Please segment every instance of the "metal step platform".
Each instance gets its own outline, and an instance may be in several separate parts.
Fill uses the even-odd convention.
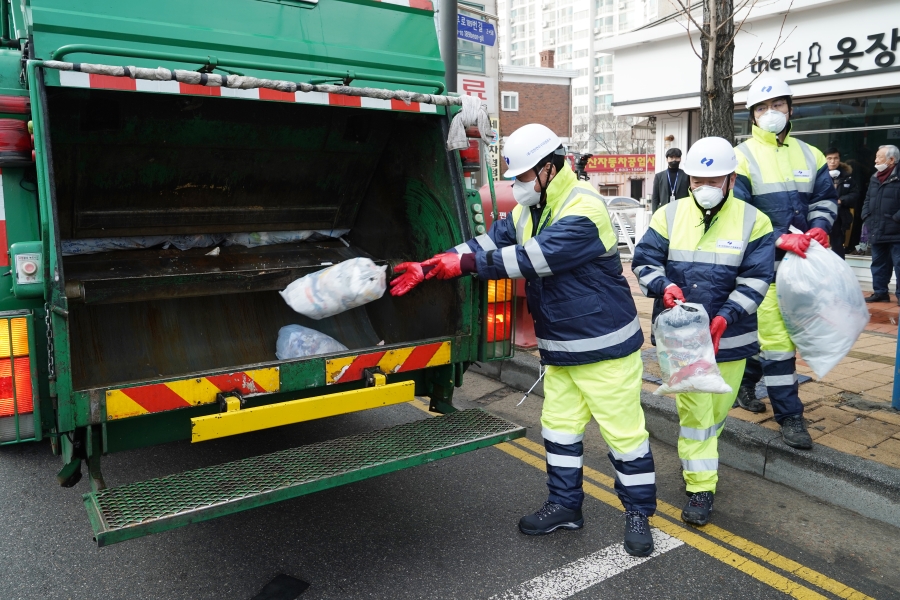
[[[97,543],[100,547],[312,493],[463,453],[524,436],[524,428],[479,409],[470,409],[416,421],[385,429],[285,450],[260,456],[85,494],[83,498]]]

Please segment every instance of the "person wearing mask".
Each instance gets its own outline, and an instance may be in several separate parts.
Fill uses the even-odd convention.
[[[688,188],[688,177],[683,170],[679,168],[681,163],[682,151],[677,148],[671,148],[664,153],[668,164],[668,169],[656,174],[654,179],[651,200],[652,212],[656,212],[658,208],[678,198],[686,197]]]
[[[737,164],[734,148],[722,137],[708,137],[697,141],[686,154],[684,170],[690,177],[689,196],[668,204],[652,216],[650,227],[635,249],[632,268],[644,293],[651,297],[662,298],[665,309],[673,308],[678,301],[701,304],[710,318],[710,330],[719,370],[732,392],[725,395],[693,392],[676,394],[676,403],[680,424],[678,447],[688,499],[681,516],[684,522],[704,526],[709,520],[718,478],[717,440],[737,394],[747,358],[759,352],[756,309],[763,300],[774,277],[775,246],[770,219],[760,211],[732,195]]]
[[[776,79],[759,79],[752,84],[747,96],[752,132],[752,137],[736,147],[738,164],[734,195],[760,210],[770,218],[776,241],[775,269],[788,251],[804,259],[811,240],[829,248],[829,235],[837,213],[837,195],[823,154],[816,148],[791,136],[792,92],[786,82]],[[763,412],[766,406],[756,398],[755,387],[763,376],[776,421],[780,426],[784,443],[795,448],[811,449],[812,442],[803,417],[804,407],[799,397],[795,347],[789,336],[777,302],[776,286],[773,282],[757,312],[760,350],[759,360],[749,359],[735,404],[752,412]]]
[[[560,138],[544,125],[528,124],[511,133],[503,149],[507,177],[515,177],[513,192],[517,205],[505,219],[495,220],[488,232],[421,263],[403,263],[394,269],[404,274],[390,282],[392,296],[404,295],[427,278],[450,279],[470,274],[484,280],[525,278],[527,302],[533,318],[542,364],[546,366],[544,378],[545,396],[541,419],[546,456],[549,496],[540,509],[518,521],[520,532],[530,535],[548,534],[558,529],[580,529],[583,525],[583,440],[585,428],[593,415],[608,446],[615,477],[615,489],[625,508],[624,551],[635,556],[648,556],[654,549],[648,520],[656,510],[655,468],[640,400],[643,367],[640,352],[643,341],[638,315],[619,257],[617,235],[602,197],[587,183],[579,181],[567,162]]]
[[[847,233],[851,228],[857,203],[860,197],[859,189],[854,177],[852,177],[853,170],[851,166],[842,162],[840,153],[837,148],[831,147],[825,153],[826,163],[835,188],[838,208],[837,215],[831,231],[830,244],[834,252],[842,258],[846,257],[844,244]]]
[[[882,145],[877,151],[875,161],[875,172],[870,181],[861,215],[868,229],[872,255],[871,269],[874,293],[866,298],[866,302],[889,302],[888,286],[892,270],[897,274],[896,280],[900,285],[900,163],[900,150],[894,145]]]

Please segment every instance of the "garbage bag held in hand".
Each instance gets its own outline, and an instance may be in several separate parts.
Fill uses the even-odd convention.
[[[315,330],[298,325],[288,325],[280,329],[276,343],[276,357],[281,360],[346,351],[347,347],[329,336]]]
[[[732,388],[724,381],[717,366],[710,331],[709,318],[702,304],[682,303],[660,313],[653,325],[657,354],[662,374],[663,385],[653,393],[658,394],[696,392],[723,394],[732,392]]]
[[[776,275],[777,300],[788,334],[804,359],[820,380],[846,356],[868,323],[870,316],[857,279],[849,265],[833,252],[812,241],[804,259],[789,253],[781,262]]]
[[[305,276],[293,282],[280,294],[294,311],[316,320],[326,318],[379,299],[384,294],[386,287],[386,266],[378,267],[369,258],[354,258]]]

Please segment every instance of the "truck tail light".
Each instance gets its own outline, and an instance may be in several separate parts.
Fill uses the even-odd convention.
[[[34,405],[29,344],[28,318],[24,317],[0,318],[0,443],[20,441],[32,438],[35,432]]]
[[[487,327],[486,342],[495,342],[509,340],[512,334],[512,319],[513,281],[508,279],[488,281],[488,298],[486,320]]]

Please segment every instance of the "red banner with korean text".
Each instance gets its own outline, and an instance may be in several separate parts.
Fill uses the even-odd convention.
[[[619,155],[595,155],[588,159],[585,171],[588,172],[624,173],[637,172],[655,172],[655,155],[617,154]]]

